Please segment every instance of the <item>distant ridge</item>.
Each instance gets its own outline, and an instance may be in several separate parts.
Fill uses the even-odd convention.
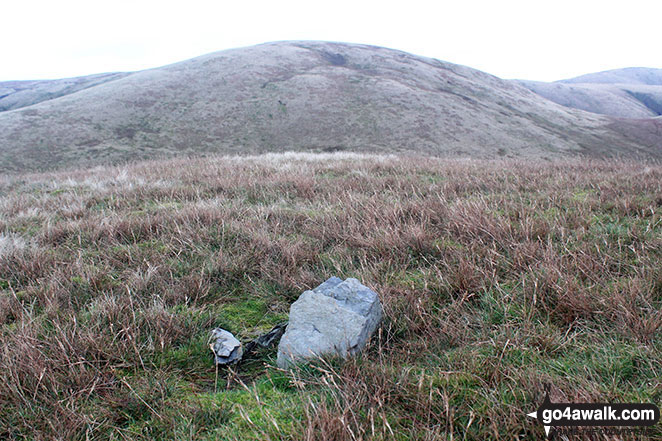
[[[550,83],[520,80],[517,82],[544,97],[558,104],[595,113],[626,118],[648,118],[662,115],[662,69],[634,67],[588,74],[573,78]]]
[[[12,81],[0,82],[0,112],[25,107],[45,101],[63,96],[91,87],[126,76],[129,73],[105,73],[79,77],[51,80]]]
[[[558,81],[561,83],[571,83],[575,84],[580,83],[605,84],[652,85],[662,86],[662,69],[641,67],[630,67],[628,68],[615,69],[595,73],[591,73],[572,78]]]

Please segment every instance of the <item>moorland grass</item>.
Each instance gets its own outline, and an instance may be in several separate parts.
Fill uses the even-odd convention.
[[[561,162],[461,161],[386,156],[285,154],[246,158],[151,161],[129,166],[3,177],[0,189],[0,439],[117,439],[326,440],[543,439],[543,428],[525,415],[538,407],[549,383],[552,401],[660,402],[662,397],[662,168],[656,165],[578,160]],[[221,325],[246,340],[283,320],[296,296],[332,276],[357,278],[380,293],[385,310],[384,324],[365,352],[351,361],[321,360],[313,366],[286,373],[274,367],[275,350],[259,352],[254,360],[216,373],[207,343],[208,330]],[[662,437],[659,426],[646,436]]]

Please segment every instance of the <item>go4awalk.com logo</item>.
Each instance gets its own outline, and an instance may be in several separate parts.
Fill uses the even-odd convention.
[[[552,429],[564,432],[578,432],[580,428],[582,432],[590,431],[595,432],[609,433],[617,429],[621,431],[628,427],[628,431],[643,430],[658,423],[660,416],[660,410],[656,405],[647,403],[552,403],[549,398],[549,388],[547,388],[545,399],[536,411],[528,414],[529,417],[536,418],[544,427],[546,435],[549,436]]]

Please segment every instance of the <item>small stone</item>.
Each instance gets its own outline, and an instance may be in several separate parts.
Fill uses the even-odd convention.
[[[357,279],[349,278],[344,281],[336,277],[332,277],[311,291],[305,291],[291,306],[289,320],[285,333],[282,337],[278,348],[277,363],[279,367],[286,368],[294,362],[328,354],[340,356],[344,358],[357,353],[363,349],[378,326],[382,316],[382,307],[377,294],[369,288],[361,284]]]
[[[215,356],[215,364],[222,365],[234,364],[241,360],[243,353],[242,346],[239,340],[235,338],[233,334],[221,328],[215,328],[212,332],[210,338],[210,347]]]

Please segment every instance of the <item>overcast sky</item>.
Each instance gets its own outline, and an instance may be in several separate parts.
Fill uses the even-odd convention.
[[[112,71],[129,71],[160,66],[219,50],[271,41],[300,39],[340,41],[380,45],[470,66],[501,77],[550,81],[592,72],[629,66],[662,67],[662,51],[659,47],[662,11],[662,0],[612,1],[608,0],[540,1],[532,0],[452,1],[348,1],[274,0],[270,1],[134,0],[93,1],[89,0],[5,0],[0,8],[0,80],[58,78]]]

